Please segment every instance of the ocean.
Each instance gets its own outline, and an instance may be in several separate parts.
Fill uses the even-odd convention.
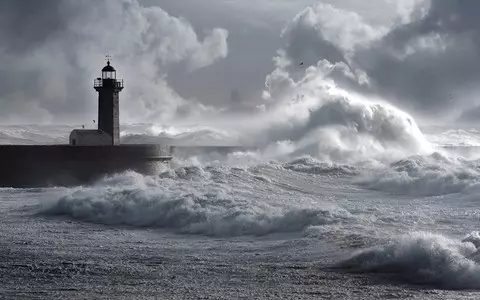
[[[93,185],[70,188],[55,187],[40,189],[0,189],[0,298],[5,299],[407,299],[478,299],[480,295],[480,232],[480,129],[465,127],[418,127],[410,122],[391,122],[384,118],[382,122],[356,122],[349,132],[331,125],[328,134],[319,123],[305,125],[309,132],[290,127],[288,136],[278,136],[287,130],[269,130],[267,136],[276,136],[270,142],[242,148],[225,148],[221,146],[241,146],[242,138],[225,127],[221,129],[205,126],[164,127],[152,124],[123,125],[122,140],[126,143],[169,142],[179,147],[171,168],[155,176],[144,176],[131,172],[104,177]],[[32,126],[0,126],[0,144],[44,144],[67,143],[69,131],[75,126]]]

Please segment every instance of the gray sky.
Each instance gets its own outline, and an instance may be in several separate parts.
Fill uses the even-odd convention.
[[[197,0],[2,0],[0,6],[0,123],[87,123],[96,117],[96,95],[91,85],[103,66],[105,53],[112,53],[119,77],[126,78],[126,88],[121,97],[122,120],[126,122],[168,122],[177,118],[207,115],[219,109],[234,111],[248,105],[261,103],[266,78],[275,68],[274,59],[279,49],[284,49],[289,61],[305,61],[306,67],[324,59],[333,62],[345,62],[356,72],[364,72],[369,79],[369,87],[338,79],[350,89],[384,98],[414,114],[436,117],[452,111],[458,114],[476,107],[476,84],[480,79],[480,22],[475,13],[480,9],[480,2],[473,0],[433,0],[432,4],[427,0],[373,0],[369,1],[345,0]]]
[[[308,6],[316,4],[320,1],[306,0],[273,0],[251,1],[225,0],[207,0],[190,2],[174,0],[145,0],[141,2],[147,5],[157,5],[163,8],[175,16],[184,16],[200,31],[205,28],[219,26],[228,30],[230,34],[229,43],[229,54],[227,58],[200,72],[186,73],[179,69],[175,69],[169,73],[168,81],[183,97],[197,97],[207,101],[211,101],[217,105],[225,105],[231,98],[232,91],[238,91],[242,101],[254,101],[261,96],[266,77],[274,67],[272,59],[278,49],[283,46],[280,34],[284,26],[303,9]],[[384,24],[389,22],[396,14],[394,7],[383,0],[375,0],[366,5],[354,0],[328,0],[324,3],[333,3],[339,7],[355,10],[364,15],[367,20],[376,24]]]

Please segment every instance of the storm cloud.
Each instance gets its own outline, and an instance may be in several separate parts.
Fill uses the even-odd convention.
[[[473,95],[478,92],[477,83],[480,79],[480,20],[477,16],[480,6],[480,2],[472,0],[436,0],[429,2],[418,1],[400,18],[391,26],[370,26],[356,12],[347,12],[329,5],[321,4],[306,9],[287,25],[284,34],[287,44],[285,48],[286,58],[295,68],[295,63],[304,62],[306,66],[315,65],[320,60],[324,59],[332,63],[342,62],[349,66],[354,73],[365,73],[368,88],[362,85],[349,85],[348,87],[360,92],[379,96],[409,111],[432,117],[441,117],[448,111],[457,113],[474,105],[476,101]],[[343,80],[336,80],[341,85]]]

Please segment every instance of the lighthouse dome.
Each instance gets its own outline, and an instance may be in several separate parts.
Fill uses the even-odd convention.
[[[102,70],[102,72],[114,72],[116,71],[114,67],[110,65],[110,64],[109,60],[107,63],[107,67],[106,65]]]

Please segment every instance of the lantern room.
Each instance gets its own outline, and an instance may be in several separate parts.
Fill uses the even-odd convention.
[[[102,69],[102,78],[103,80],[108,79],[116,79],[116,72],[115,68],[110,65],[110,61],[108,61],[106,66]]]

